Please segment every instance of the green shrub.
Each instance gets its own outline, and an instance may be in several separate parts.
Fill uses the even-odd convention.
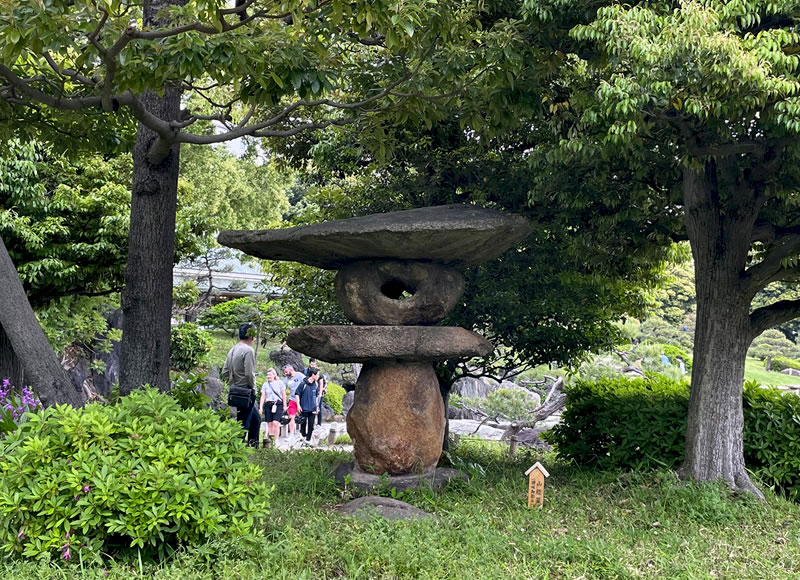
[[[249,462],[239,423],[221,419],[210,410],[182,410],[173,398],[149,388],[133,392],[116,405],[91,404],[82,409],[60,406],[28,414],[26,422],[0,442],[0,550],[8,556],[37,557],[48,555],[77,561],[98,560],[100,555],[139,547],[148,556],[164,556],[181,545],[196,545],[218,537],[256,536],[268,512],[269,490],[260,482],[261,468]]]
[[[683,458],[688,404],[688,385],[654,374],[641,379],[607,378],[592,382],[579,380],[565,389],[568,395],[566,408],[562,414],[562,422],[551,430],[547,436],[548,440],[556,444],[560,455],[582,464],[594,465],[601,468],[652,468],[658,466],[673,466]]]
[[[787,368],[795,369],[800,371],[800,361],[784,357],[776,356],[771,359],[771,363],[770,368],[773,371],[779,372]],[[765,368],[766,366],[766,360],[765,362]]]
[[[567,387],[568,399],[561,423],[543,436],[557,447],[558,454],[577,463],[607,469],[622,469],[675,467],[683,460],[689,396],[689,388],[685,382],[675,382],[656,374],[643,379],[606,379],[595,382],[579,381]],[[744,390],[744,451],[747,465],[759,471],[764,480],[795,499],[800,499],[800,397],[773,389],[763,389],[754,381],[746,384]]]
[[[212,347],[213,340],[210,333],[202,330],[195,323],[185,323],[171,328],[170,359],[172,367],[185,372],[192,371],[204,362]]]
[[[744,408],[744,450],[746,463],[750,468],[757,469],[762,480],[784,491],[795,501],[800,500],[800,396],[785,393],[776,389],[761,389],[753,380],[745,385]]]
[[[171,383],[171,388],[169,393],[178,403],[181,408],[185,410],[191,409],[200,410],[208,407],[211,403],[211,399],[205,392],[206,385],[208,374],[203,372],[189,374],[173,376]]]
[[[324,397],[324,401],[329,404],[335,414],[340,416],[343,412],[342,400],[346,392],[344,388],[337,384],[333,383],[328,383],[326,393]]]
[[[345,445],[352,444],[352,440],[348,433],[344,433],[336,436],[334,444],[339,445]]]
[[[480,408],[490,416],[501,416],[513,421],[519,421],[530,417],[532,412],[538,407],[537,400],[533,395],[517,389],[500,388],[489,393],[486,398],[480,404]]]

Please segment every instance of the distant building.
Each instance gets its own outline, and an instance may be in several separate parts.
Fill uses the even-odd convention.
[[[241,262],[238,258],[238,254],[227,250],[221,255],[205,255],[196,260],[183,262],[173,267],[173,287],[189,281],[194,281],[203,294],[209,287],[209,282],[213,286],[211,300],[213,304],[233,299],[266,293],[277,297],[283,294],[283,289],[268,285],[265,280],[265,275],[261,270],[259,262],[255,261]]]

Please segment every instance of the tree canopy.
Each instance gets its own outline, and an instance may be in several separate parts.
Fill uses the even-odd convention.
[[[462,129],[457,119],[434,124],[429,130],[411,125],[399,127],[389,135],[393,148],[390,160],[384,162],[372,155],[355,126],[327,134],[326,138],[295,142],[288,155],[299,163],[313,154],[314,172],[306,174],[308,189],[295,208],[294,223],[306,223],[390,210],[458,202],[479,204],[521,213],[531,221],[535,231],[523,244],[496,260],[468,271],[465,297],[445,322],[477,330],[499,345],[494,357],[480,362],[485,370],[494,362],[507,370],[549,362],[567,364],[576,361],[588,351],[613,344],[619,336],[616,320],[626,314],[642,314],[648,304],[647,290],[662,278],[661,261],[670,256],[669,241],[637,246],[637,227],[609,229],[596,219],[598,207],[594,204],[572,207],[546,199],[547,192],[535,192],[542,197],[540,203],[528,203],[534,174],[523,153],[528,144],[517,134],[484,142]],[[289,291],[288,301],[303,321],[345,322],[334,301],[330,273],[295,265],[273,264],[269,266]]]

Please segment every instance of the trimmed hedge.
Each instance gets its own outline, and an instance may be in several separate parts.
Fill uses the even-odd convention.
[[[785,357],[776,356],[771,359],[770,369],[773,371],[779,372],[788,368],[800,370],[800,361],[793,359]],[[765,361],[765,369],[766,367],[766,359]]]
[[[562,422],[545,436],[548,441],[555,444],[559,455],[580,464],[606,469],[645,469],[661,467],[676,468],[683,459],[689,396],[689,384],[654,375],[644,379],[612,378],[591,382],[579,381],[567,388],[567,406],[562,416]],[[800,397],[773,389],[761,389],[754,381],[744,386],[744,453],[748,467],[757,470],[764,481],[783,491],[794,499],[800,499]]]
[[[345,389],[339,385],[334,383],[329,383],[326,388],[326,393],[324,397],[324,401],[329,404],[335,415],[341,415],[343,412],[343,406],[342,402],[345,394]]]

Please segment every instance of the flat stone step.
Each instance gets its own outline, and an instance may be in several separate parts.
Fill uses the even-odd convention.
[[[418,326],[347,326],[321,325],[297,328],[290,331],[286,342],[291,348],[308,356],[332,363],[360,363],[383,360],[396,360],[419,362],[485,356],[493,350],[492,344],[478,334],[460,327]]]

